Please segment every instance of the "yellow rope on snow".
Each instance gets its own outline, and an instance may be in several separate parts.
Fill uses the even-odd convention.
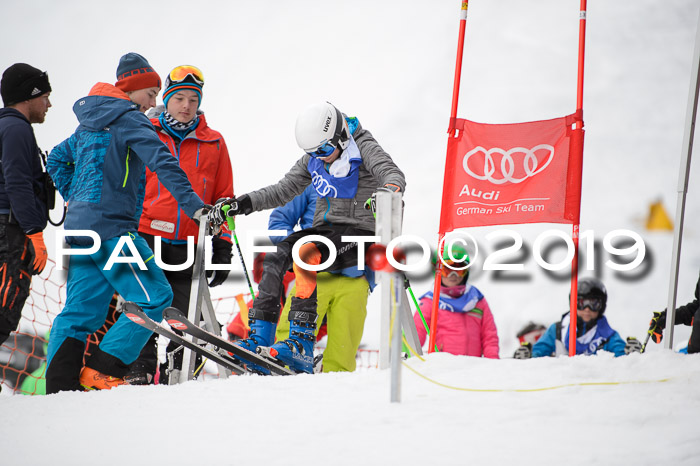
[[[655,380],[628,381],[614,382],[585,382],[565,384],[555,386],[529,389],[480,389],[456,387],[438,382],[420,373],[409,365],[402,361],[403,365],[417,375],[431,383],[435,384],[442,387],[454,390],[472,392],[536,392],[567,388],[578,386],[606,386],[619,385],[636,384],[661,383],[670,381],[673,378],[667,378]]]
[[[461,391],[474,392],[514,392],[525,393],[546,391],[579,386],[583,387],[594,386],[610,386],[619,385],[638,384],[661,383],[670,381],[673,378],[667,378],[655,380],[626,381],[616,382],[584,382],[564,384],[555,386],[530,389],[480,389],[456,387],[436,381],[422,374],[402,360],[403,365],[418,376],[429,382],[448,389]],[[392,292],[392,312],[390,320],[390,342],[393,329],[393,322],[397,312],[397,302]],[[425,359],[420,356],[411,346],[406,339],[405,335],[402,335],[403,342],[410,352],[421,361],[425,362]],[[393,278],[391,281],[393,291]]]
[[[405,345],[413,355],[414,356],[418,358],[421,361],[425,362],[425,360],[422,356],[418,354],[408,342],[406,339],[405,335],[403,335],[402,337]]]

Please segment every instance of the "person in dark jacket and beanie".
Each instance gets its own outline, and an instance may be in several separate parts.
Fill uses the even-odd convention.
[[[170,305],[173,294],[163,272],[152,259],[153,253],[138,231],[145,190],[146,166],[157,174],[187,216],[198,219],[210,209],[193,190],[185,174],[159,138],[144,112],[153,107],[161,85],[160,78],[143,56],[129,52],[120,58],[116,84],[97,83],[86,97],[79,99],[73,108],[80,123],[76,131],[53,149],[49,156],[48,169],[68,207],[65,223],[65,230],[92,230],[101,239],[101,246],[95,254],[70,256],[68,271],[66,304],[53,323],[47,358],[47,394],[65,390],[107,389],[124,384],[123,377],[152,333],[122,315],[105,335],[100,344],[82,366],[86,338],[104,324],[115,289],[125,300],[138,304],[151,319],[161,322],[164,308]],[[67,235],[66,240],[72,249],[81,250],[93,245],[89,237]],[[117,262],[106,268],[116,248],[121,256],[134,257],[133,245],[144,263]]]
[[[675,312],[675,325],[685,325],[693,327],[688,343],[687,350],[688,354],[700,353],[700,276],[695,289],[695,299],[687,304],[678,307]],[[650,324],[649,332],[655,343],[661,343],[666,324],[667,310],[660,312],[654,312],[654,316]]]
[[[31,125],[44,122],[46,113],[51,105],[49,98],[51,88],[47,73],[25,63],[16,63],[4,71],[0,84],[0,92],[5,108],[0,110],[0,343],[1,345],[18,326],[22,310],[30,291],[31,275],[42,273],[47,261],[47,252],[43,237],[43,231],[47,224],[48,212],[47,203],[48,195],[38,145]]]
[[[202,71],[192,65],[181,65],[172,69],[166,78],[163,96],[164,106],[159,106],[152,110],[149,115],[158,135],[188,177],[193,188],[206,204],[214,204],[221,198],[233,197],[233,180],[231,163],[226,143],[222,135],[208,126],[204,113],[200,109],[203,93],[204,79]],[[181,214],[176,200],[162,184],[154,172],[147,170],[145,200],[139,226],[139,233],[153,249],[155,236],[161,236],[161,258],[167,264],[181,264],[187,262],[187,238],[192,236],[197,244],[198,227],[192,220]],[[125,377],[130,384],[148,384],[153,382],[157,364],[157,339],[154,333]],[[188,314],[193,269],[191,265],[185,270],[165,271],[165,275],[172,288],[174,295],[172,306]],[[232,253],[231,232],[224,223],[221,234],[212,238],[212,264],[230,264]],[[213,275],[209,283],[210,288],[221,285],[229,274],[228,270],[207,271],[207,276]],[[174,355],[174,370],[180,370],[182,365],[182,351],[176,351],[179,345],[170,342],[167,352]],[[162,364],[160,383],[167,383],[166,365]]]

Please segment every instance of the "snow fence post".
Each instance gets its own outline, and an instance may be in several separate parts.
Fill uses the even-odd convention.
[[[387,369],[391,364],[391,402],[400,402],[401,374],[402,309],[403,277],[401,271],[378,271],[379,282],[381,286],[380,346],[379,361],[379,369]],[[376,235],[380,237],[380,244],[386,247],[390,241],[401,235],[402,213],[402,197],[399,193],[385,192],[378,192],[376,196]]]
[[[385,246],[394,238],[401,234],[402,211],[401,206],[401,195],[397,193],[379,192],[376,195],[376,221],[375,232],[380,238],[380,244]],[[392,274],[385,272],[377,272],[379,285],[381,283],[381,303],[379,369],[388,369],[390,360],[390,323],[393,298],[393,292],[391,284]]]
[[[677,189],[677,199],[671,271],[667,307],[667,324],[664,332],[665,348],[673,350],[673,341],[677,290],[685,207],[687,193],[696,120],[700,86],[700,19],[699,17],[693,55],[689,94],[687,103],[686,118],[683,140],[681,159]]]
[[[389,291],[394,294],[395,300],[395,305],[390,310],[393,315],[391,342],[391,394],[390,399],[392,403],[401,401],[401,365],[402,359],[401,355],[402,343],[402,328],[400,316],[400,312],[402,301],[401,297],[403,293],[403,281],[400,273],[393,273],[392,282],[393,286]]]

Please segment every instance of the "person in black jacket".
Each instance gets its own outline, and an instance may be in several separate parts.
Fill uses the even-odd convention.
[[[700,353],[700,276],[695,291],[695,299],[689,303],[678,307],[675,312],[675,325],[683,324],[688,326],[692,326],[692,329],[687,348],[687,354]],[[656,344],[661,342],[666,324],[666,318],[667,310],[660,312],[654,312],[654,316],[650,324],[649,332]]]
[[[48,195],[38,145],[31,125],[44,122],[50,104],[49,97],[51,90],[47,73],[23,63],[16,63],[4,71],[0,84],[0,92],[5,107],[0,110],[0,345],[17,328],[24,304],[29,294],[31,275],[42,273],[47,261],[47,253],[43,237],[43,231],[47,225],[48,211],[47,207]]]

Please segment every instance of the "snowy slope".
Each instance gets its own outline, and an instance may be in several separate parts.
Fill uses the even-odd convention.
[[[267,464],[271,465],[444,464],[453,465],[560,464],[573,453],[571,464],[640,464],[697,465],[700,458],[694,429],[700,404],[696,388],[700,374],[687,368],[700,362],[699,357],[657,353],[623,359],[608,357],[519,361],[513,360],[491,361],[434,353],[425,364],[413,359],[410,365],[436,381],[461,388],[497,389],[493,392],[471,392],[446,389],[421,379],[404,369],[402,404],[390,404],[388,373],[379,371],[284,378],[245,377],[177,386],[126,387],[102,393],[70,393],[41,397],[2,398],[3,423],[0,427],[4,447],[3,464],[88,464],[117,464],[232,465]],[[543,391],[516,391],[565,386]]]
[[[651,344],[647,356],[613,359],[604,357],[527,361],[483,361],[438,354],[410,364],[423,374],[451,386],[504,389],[547,387],[588,382],[651,381],[647,384],[567,387],[549,391],[478,393],[452,390],[429,383],[405,370],[403,404],[389,405],[389,374],[377,371],[287,379],[249,377],[172,387],[124,388],[110,393],[64,394],[43,398],[1,397],[0,443],[11,462],[86,464],[99,454],[101,463],[145,462],[151,458],[178,464],[247,464],[264,460],[270,464],[330,463],[499,464],[512,459],[525,464],[557,464],[572,450],[594,464],[699,464],[694,427],[700,411],[698,357],[680,357]],[[300,155],[292,135],[296,113],[307,104],[326,98],[362,121],[407,174],[404,232],[436,243],[460,1],[254,2],[121,2],[117,5],[76,1],[3,2],[3,18],[15,18],[0,29],[0,67],[23,61],[48,70],[54,90],[46,124],[34,127],[41,147],[49,149],[69,135],[77,123],[70,107],[97,81],[113,82],[117,58],[130,50],[142,53],[163,76],[175,64],[192,63],[203,69],[207,81],[203,107],[213,127],[225,135],[233,159],[235,191],[240,194],[277,181]],[[607,317],[621,335],[643,337],[652,311],[665,307],[673,236],[643,230],[649,204],[659,199],[673,216],[694,38],[700,6],[695,0],[591,0],[588,9],[584,116],[586,124],[582,226],[600,240],[613,229],[630,229],[642,235],[653,262],[642,279],[619,276],[599,261],[595,269],[608,286],[610,297]],[[575,111],[578,0],[471,0],[469,11],[459,116],[492,124],[553,118]],[[473,272],[474,282],[488,298],[498,326],[503,358],[512,355],[517,330],[529,319],[549,324],[566,310],[568,284],[549,279],[529,256],[525,261],[526,281],[498,281],[492,274]],[[691,173],[679,288],[680,303],[691,299],[700,267],[700,197],[697,193],[698,160]],[[213,425],[217,442],[175,441],[168,433],[180,419],[197,426]],[[371,298],[364,340],[367,347],[378,347],[378,293]],[[237,221],[239,238],[244,244],[254,231],[266,229],[267,211]],[[535,238],[553,225],[512,226],[531,246]],[[246,290],[240,277],[216,292],[230,294]],[[430,280],[414,277],[413,286],[418,295],[430,288]],[[687,339],[688,329],[677,328],[677,346]],[[498,228],[472,231],[488,248],[484,235]],[[112,443],[129,445],[121,453],[109,448]],[[173,412],[176,406],[190,407],[195,413]],[[408,440],[421,435],[422,444]]]

